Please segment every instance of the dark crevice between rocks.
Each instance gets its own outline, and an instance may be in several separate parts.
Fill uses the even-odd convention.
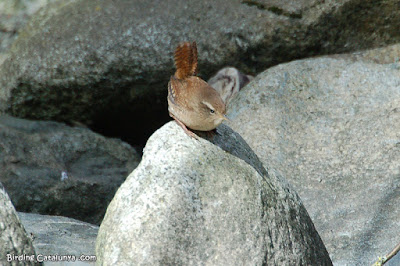
[[[144,77],[142,81],[136,81],[129,84],[125,84],[118,89],[118,92],[111,96],[107,101],[110,104],[100,107],[94,116],[89,127],[94,131],[108,137],[118,138],[128,143],[135,148],[137,152],[141,153],[149,137],[159,128],[171,119],[168,114],[167,95],[167,88],[169,73],[153,72],[155,73],[147,73],[147,76],[166,76],[165,80],[154,83],[146,82],[149,78]]]
[[[166,74],[167,79],[161,82],[152,84],[144,83],[136,83],[131,86],[126,86],[122,98],[120,94],[116,95],[114,99],[110,99],[111,105],[105,106],[96,113],[89,128],[96,132],[108,137],[118,138],[128,143],[132,146],[141,154],[148,139],[154,132],[168,122],[172,120],[168,113],[167,94],[167,85],[170,74]],[[211,75],[210,69],[215,69],[215,66],[205,67],[202,68],[209,71],[205,73],[201,72],[198,76]],[[146,93],[146,90],[153,90],[153,93]],[[160,77],[163,74],[157,73]]]
[[[110,72],[105,74],[106,84],[97,85],[110,87],[110,91],[115,93],[107,95],[108,99],[106,100],[107,104],[100,107],[92,117],[89,128],[98,133],[107,137],[118,138],[128,143],[136,149],[141,154],[148,138],[159,128],[171,119],[168,114],[167,97],[167,85],[171,73],[167,73],[157,70],[151,72],[143,73],[140,78],[137,77],[128,82],[121,81],[120,86],[116,85],[111,82],[116,75],[113,71],[117,70],[110,70]],[[165,77],[162,81],[153,77]],[[118,73],[123,76],[129,76],[128,72],[124,75]]]
[[[141,153],[144,146],[151,134],[171,119],[168,114],[167,97],[167,80],[159,83],[150,84],[146,83],[124,84],[117,85],[111,84],[111,81],[106,78],[101,83],[88,87],[76,86],[72,84],[65,88],[55,87],[45,95],[39,90],[37,85],[28,83],[20,83],[19,88],[12,96],[14,105],[10,106],[9,111],[13,116],[36,120],[52,120],[65,123],[71,126],[84,126],[106,137],[118,138],[128,143]],[[98,94],[99,89],[95,94],[96,100],[92,99],[90,91],[96,91],[97,86],[108,87],[110,88],[106,94]],[[43,94],[43,97],[29,98],[24,97],[25,94]],[[79,102],[87,98],[87,105],[83,105]],[[47,117],[43,117],[43,110],[46,110]],[[75,120],[76,117],[80,117],[78,121]],[[151,93],[146,90],[153,90]]]
[[[159,128],[171,119],[168,114],[167,97],[167,91],[161,92],[159,97],[141,97],[133,101],[129,101],[129,99],[115,101],[113,105],[99,111],[94,118],[93,123],[90,127],[92,130],[105,136],[110,137],[119,138],[133,146],[140,153],[141,153],[149,137]],[[165,99],[165,101],[157,101],[156,99]]]

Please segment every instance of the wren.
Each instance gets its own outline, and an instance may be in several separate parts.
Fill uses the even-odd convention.
[[[169,114],[184,130],[191,137],[197,138],[197,135],[190,130],[203,131],[212,131],[225,120],[228,120],[225,115],[226,111],[225,105],[218,92],[210,86],[207,82],[196,76],[197,72],[198,58],[196,42],[184,42],[177,47],[175,51],[174,58],[176,68],[176,72],[170,79],[168,86],[168,108]]]

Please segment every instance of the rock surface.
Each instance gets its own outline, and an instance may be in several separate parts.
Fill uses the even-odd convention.
[[[140,159],[136,151],[127,144],[115,139],[107,139],[85,128],[73,128],[60,123],[23,120],[3,115],[0,118],[0,179],[6,188],[17,210],[21,211],[66,216],[96,224],[101,222],[107,206],[119,186],[136,166]]]
[[[212,139],[212,143],[204,139],[196,140],[187,136],[175,122],[170,122],[153,134],[147,142],[141,163],[122,185],[111,202],[100,228],[96,244],[96,252],[99,265],[293,265],[332,265],[327,252],[299,198],[282,177],[268,174],[257,157],[239,135],[223,124],[218,129],[218,134]]]
[[[35,248],[37,255],[43,255],[42,257],[49,255],[71,255],[76,257],[76,260],[51,262],[44,263],[44,265],[95,265],[95,261],[87,261],[88,256],[94,256],[95,252],[95,242],[98,230],[98,226],[90,224],[69,218],[58,216],[52,216],[19,212],[18,214],[28,234],[33,237],[33,245]]]
[[[239,93],[237,98],[231,103],[231,112],[227,115],[233,121],[230,125],[247,140],[249,144],[260,157],[265,166],[282,172],[299,193],[324,242],[335,265],[371,265],[377,257],[385,255],[399,242],[400,228],[398,224],[400,213],[398,206],[400,198],[400,66],[398,56],[398,45],[382,49],[349,55],[341,55],[296,61],[271,68],[260,74]],[[380,54],[388,57],[378,60],[379,64],[375,63]]]
[[[25,255],[30,257],[36,254],[30,238],[26,234],[26,232],[21,223],[7,193],[0,182],[0,265],[18,265],[18,261],[9,262],[6,254],[18,256],[23,256]],[[35,262],[27,260],[24,265],[37,265]]]
[[[246,73],[255,73],[278,63],[317,54],[335,53],[393,43],[400,40],[398,5],[398,0],[376,1],[347,0],[343,1],[319,1],[315,0],[287,1],[245,0],[189,1],[167,0],[154,4],[150,1],[100,0],[59,1],[41,10],[21,33],[0,70],[0,109],[18,117],[64,121],[80,121],[103,133],[116,136],[122,132],[130,132],[124,137],[136,142],[139,138],[143,141],[157,128],[168,120],[166,99],[168,79],[173,72],[172,53],[179,41],[197,40],[199,49],[201,75],[207,76],[227,65],[234,66]]]
[[[51,2],[53,2],[56,0],[2,0],[0,3],[0,64],[1,62],[1,56],[5,54],[18,36],[18,31],[22,29],[26,24],[32,15],[41,7]]]
[[[361,61],[369,63],[386,64],[390,67],[395,67],[396,69],[396,64],[400,62],[400,43],[390,45],[386,47],[367,50],[363,51],[359,51],[351,54],[344,54],[330,55],[330,57],[334,58],[349,59],[353,61]]]

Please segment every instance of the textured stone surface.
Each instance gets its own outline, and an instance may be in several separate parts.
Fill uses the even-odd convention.
[[[20,264],[16,261],[11,262],[7,260],[7,254],[12,255],[19,256],[23,256],[25,255],[30,257],[35,254],[31,239],[27,237],[25,230],[22,225],[13,206],[7,193],[0,182],[0,265],[36,265],[36,263],[32,261],[25,261],[25,264]]]
[[[356,52],[351,54],[344,54],[330,55],[330,57],[334,58],[349,59],[353,61],[362,61],[371,63],[382,64],[388,64],[388,65],[396,68],[396,64],[400,62],[400,43],[395,44],[384,47]]]
[[[231,111],[228,115],[233,121],[230,125],[241,134],[260,157],[266,167],[280,171],[298,191],[324,242],[335,265],[371,265],[378,256],[382,256],[391,250],[399,241],[400,228],[398,224],[400,211],[397,207],[400,199],[400,67],[398,59],[398,46],[392,46],[387,48],[350,55],[342,55],[297,61],[270,68],[256,77],[249,85],[242,89],[231,105]],[[380,64],[374,63],[380,54],[388,57],[380,60]]]
[[[299,198],[282,177],[267,173],[257,157],[239,135],[223,124],[218,129],[218,134],[213,138],[212,143],[204,139],[196,140],[187,136],[175,122],[170,122],[153,134],[147,142],[141,163],[121,186],[108,208],[104,219],[100,227],[96,245],[96,251],[99,265],[276,265],[331,265],[328,254]]]
[[[156,4],[152,1],[98,0],[60,1],[41,10],[22,32],[0,70],[0,109],[19,117],[83,122],[101,132],[115,136],[128,132],[124,137],[132,143],[139,139],[144,140],[168,119],[166,104],[166,87],[169,77],[173,73],[172,52],[179,42],[193,40],[198,42],[200,61],[200,74],[206,77],[227,64],[236,67],[245,73],[255,73],[277,63],[307,56],[360,49],[394,42],[400,39],[398,8],[398,0],[378,1],[362,1],[358,0],[328,1],[305,0],[301,1],[244,1],[240,0],[196,1],[181,1],[173,0],[161,1]]]
[[[126,177],[136,166],[140,159],[136,151],[127,144],[115,139],[107,139],[85,128],[73,128],[60,123],[32,121],[2,115],[0,119],[0,180],[6,188],[17,210],[27,212],[67,216],[93,223],[100,223],[107,207],[119,185],[124,181]]]
[[[41,7],[47,4],[56,0],[2,0],[0,3],[0,55],[5,54],[18,36],[18,31],[22,29],[26,24],[32,15]]]
[[[89,262],[84,260],[89,256],[94,256],[95,252],[95,242],[98,230],[98,226],[90,224],[69,218],[58,216],[52,216],[19,212],[18,214],[28,234],[32,236],[33,242],[37,255],[41,255],[45,256],[58,254],[59,255],[70,255],[75,256],[76,260],[66,261],[62,261],[47,263],[44,265],[95,265],[94,261]],[[80,256],[85,255],[85,257]]]

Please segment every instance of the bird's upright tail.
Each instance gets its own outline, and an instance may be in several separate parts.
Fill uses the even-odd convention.
[[[198,59],[196,42],[184,42],[177,47],[175,51],[174,57],[176,69],[175,76],[178,79],[184,79],[190,76],[196,75],[197,71],[197,63]]]

